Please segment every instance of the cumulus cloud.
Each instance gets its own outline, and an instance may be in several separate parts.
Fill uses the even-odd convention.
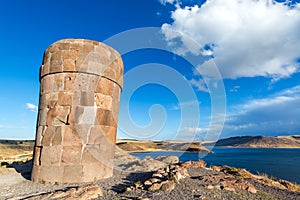
[[[26,103],[26,105],[27,109],[28,109],[33,112],[37,112],[38,110],[38,106],[35,105],[31,103]]]
[[[188,42],[183,35],[190,37],[202,46],[202,49],[197,49],[198,53],[208,57],[213,57],[221,73],[223,78],[255,77],[260,76],[271,77],[274,81],[288,76],[299,71],[299,63],[297,62],[300,56],[300,6],[296,5],[292,6],[287,3],[280,3],[268,0],[251,0],[247,1],[233,0],[229,1],[219,0],[208,0],[202,5],[195,5],[191,7],[187,7],[177,6],[171,16],[174,21],[170,24],[162,24],[162,30],[167,41],[180,40],[183,46],[179,49],[181,54],[189,52],[195,53],[195,46]],[[205,76],[212,76],[210,65],[199,65],[198,69],[201,74]]]
[[[223,135],[269,135],[294,134],[299,133],[300,129],[300,123],[298,119],[300,118],[300,86],[295,86],[295,87],[284,90],[276,94],[266,98],[259,99],[255,99],[247,102],[241,105],[235,106],[235,108],[231,108],[233,111],[227,115],[226,121],[223,132]]]

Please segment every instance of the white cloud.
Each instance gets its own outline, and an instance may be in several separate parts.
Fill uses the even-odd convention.
[[[225,124],[223,132],[224,135],[269,135],[294,134],[300,132],[300,123],[298,119],[300,118],[300,95],[299,91],[300,87],[297,86],[292,88],[287,89],[269,97],[261,99],[256,99],[249,101],[244,104],[237,106],[227,115]]]
[[[192,7],[183,7],[177,6],[175,11],[172,12],[173,23],[163,25],[162,30],[169,43],[179,38],[184,46],[178,47],[179,53],[183,54],[189,51],[193,53],[196,51],[205,55],[213,54],[215,62],[224,78],[253,77],[260,76],[271,77],[275,80],[288,76],[299,71],[299,64],[297,60],[300,56],[300,6],[297,5],[292,8],[283,3],[275,3],[269,0],[251,0],[247,1],[233,0],[229,1],[219,0],[208,0],[201,6],[196,5]],[[213,76],[210,66],[202,65],[197,68],[203,76]],[[203,49],[195,49],[195,45],[189,42],[181,35],[186,35],[199,43],[199,44],[209,48]]]
[[[205,82],[203,79],[198,80],[192,79],[188,82],[190,82],[190,84],[196,87],[198,91],[201,91],[209,93],[209,91]]]
[[[195,106],[198,107],[201,102],[194,100],[193,101],[181,102],[178,104],[171,107],[171,110],[179,110],[189,107],[194,108]]]
[[[178,1],[174,0],[159,0],[162,5],[166,5],[167,3],[172,4],[173,4]]]
[[[174,140],[180,140],[191,141],[196,139],[197,140],[203,140],[205,137],[206,131],[207,133],[207,128],[193,127],[185,127],[175,133],[177,134]]]
[[[31,103],[26,103],[26,105],[27,109],[28,109],[33,112],[37,112],[38,110],[38,106],[35,105]]]
[[[228,91],[233,92],[238,92],[238,91],[240,87],[241,86],[235,86]]]

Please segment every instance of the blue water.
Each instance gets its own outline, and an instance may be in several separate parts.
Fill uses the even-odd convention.
[[[152,152],[132,153],[135,157],[143,158],[147,156],[155,157],[160,155],[167,156],[174,155],[179,157],[180,161],[197,160],[202,159],[208,163],[208,165],[227,165],[239,168],[244,168],[248,170],[253,173],[265,173],[272,176],[294,182],[300,184],[300,149],[271,149],[249,148],[226,148],[216,147],[211,150],[215,153],[213,154],[202,154],[186,152]]]

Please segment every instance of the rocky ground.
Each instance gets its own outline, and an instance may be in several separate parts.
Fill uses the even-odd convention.
[[[182,163],[178,163],[178,158],[174,156],[169,157],[147,158],[140,160],[117,148],[116,150],[115,169],[114,177],[90,183],[79,184],[39,183],[29,182],[31,166],[31,161],[19,163],[16,162],[12,164],[2,163],[0,174],[0,199],[69,199],[132,199],[181,199],[244,199],[300,199],[300,186],[286,181],[271,179],[266,176],[262,176],[254,175],[245,170],[224,166],[217,166],[207,167],[204,161],[195,161]]]

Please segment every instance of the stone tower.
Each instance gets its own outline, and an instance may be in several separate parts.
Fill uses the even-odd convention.
[[[42,65],[40,71],[40,95],[36,137],[36,141],[34,151],[34,160],[32,174],[32,180],[36,182],[59,182],[66,183],[87,182],[110,177],[113,175],[114,147],[116,139],[117,120],[120,95],[123,84],[123,64],[120,55],[112,48],[102,43],[94,41],[81,39],[64,39],[54,43],[45,51]]]

